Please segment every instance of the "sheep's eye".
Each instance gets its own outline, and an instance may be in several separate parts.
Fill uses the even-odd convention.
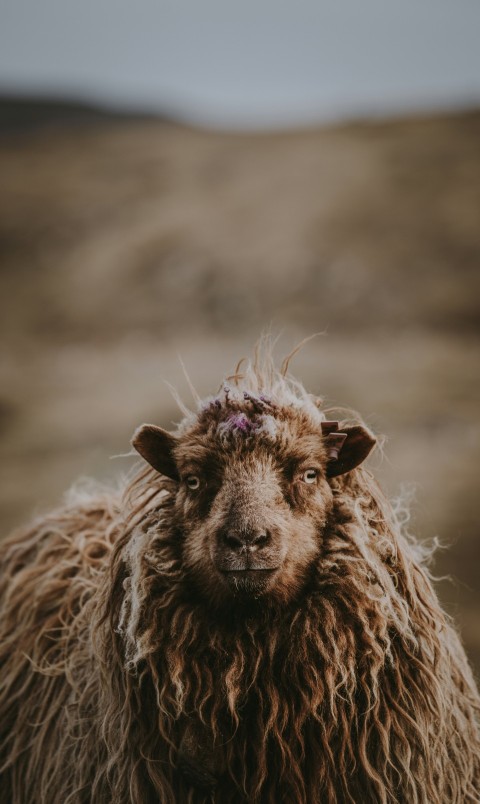
[[[303,473],[302,478],[302,480],[306,483],[311,484],[315,483],[317,479],[317,470],[313,469],[308,469]]]
[[[196,490],[199,488],[200,484],[200,480],[197,476],[191,475],[190,475],[186,477],[186,483],[187,487],[191,490]]]

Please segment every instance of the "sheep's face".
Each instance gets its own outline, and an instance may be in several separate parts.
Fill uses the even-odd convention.
[[[149,462],[176,481],[175,517],[182,542],[184,567],[204,595],[217,602],[233,597],[241,599],[264,596],[285,603],[299,592],[322,548],[322,537],[333,502],[333,493],[328,477],[332,472],[327,443],[322,432],[321,417],[296,406],[281,407],[264,400],[248,398],[243,404],[220,405],[215,400],[207,405],[195,421],[182,435],[175,437],[153,426],[146,425],[138,431],[133,443]]]
[[[184,563],[198,579],[208,594],[262,595],[270,592],[282,597],[291,596],[300,588],[320,548],[322,532],[332,503],[332,492],[326,478],[324,449],[318,433],[299,433],[294,440],[283,422],[282,429],[285,437],[271,444],[255,436],[244,438],[243,433],[233,434],[229,449],[217,442],[200,445],[196,439],[184,438],[176,451],[180,479],[177,493],[176,508],[184,536]]]

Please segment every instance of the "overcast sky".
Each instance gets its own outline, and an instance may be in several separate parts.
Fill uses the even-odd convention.
[[[49,93],[175,112],[201,123],[250,126],[304,123],[361,115],[463,106],[480,102],[480,0],[268,0],[42,0],[0,0],[0,90]]]

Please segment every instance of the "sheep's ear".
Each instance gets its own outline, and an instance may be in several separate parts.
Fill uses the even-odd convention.
[[[367,457],[377,442],[375,438],[365,427],[358,425],[339,428],[338,422],[322,422],[322,429],[327,450],[328,461],[327,466],[327,476],[334,477],[345,473],[360,465]]]
[[[132,445],[149,464],[160,473],[174,480],[178,480],[178,472],[173,454],[173,450],[176,444],[177,440],[174,436],[156,425],[146,424],[142,424],[135,432],[132,439]]]

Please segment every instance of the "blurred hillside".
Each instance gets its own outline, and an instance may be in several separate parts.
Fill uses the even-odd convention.
[[[130,434],[139,422],[150,419],[166,426],[179,417],[163,378],[186,390],[176,353],[180,354],[201,394],[212,391],[267,324],[280,333],[279,356],[312,331],[326,333],[301,351],[291,370],[328,401],[357,408],[375,431],[388,435],[384,460],[372,459],[372,470],[392,493],[405,483],[416,485],[412,528],[427,540],[437,535],[452,548],[439,555],[435,569],[456,579],[440,584],[443,598],[460,623],[470,654],[480,667],[480,646],[477,512],[480,429],[478,409],[480,205],[480,113],[347,125],[285,133],[231,134],[193,130],[170,122],[109,115],[64,116],[60,111],[9,116],[0,108],[0,120],[8,121],[0,141],[0,327],[1,524],[3,532],[59,500],[63,490],[80,474],[114,478],[132,463],[127,459],[109,460],[110,455],[127,451]]]

